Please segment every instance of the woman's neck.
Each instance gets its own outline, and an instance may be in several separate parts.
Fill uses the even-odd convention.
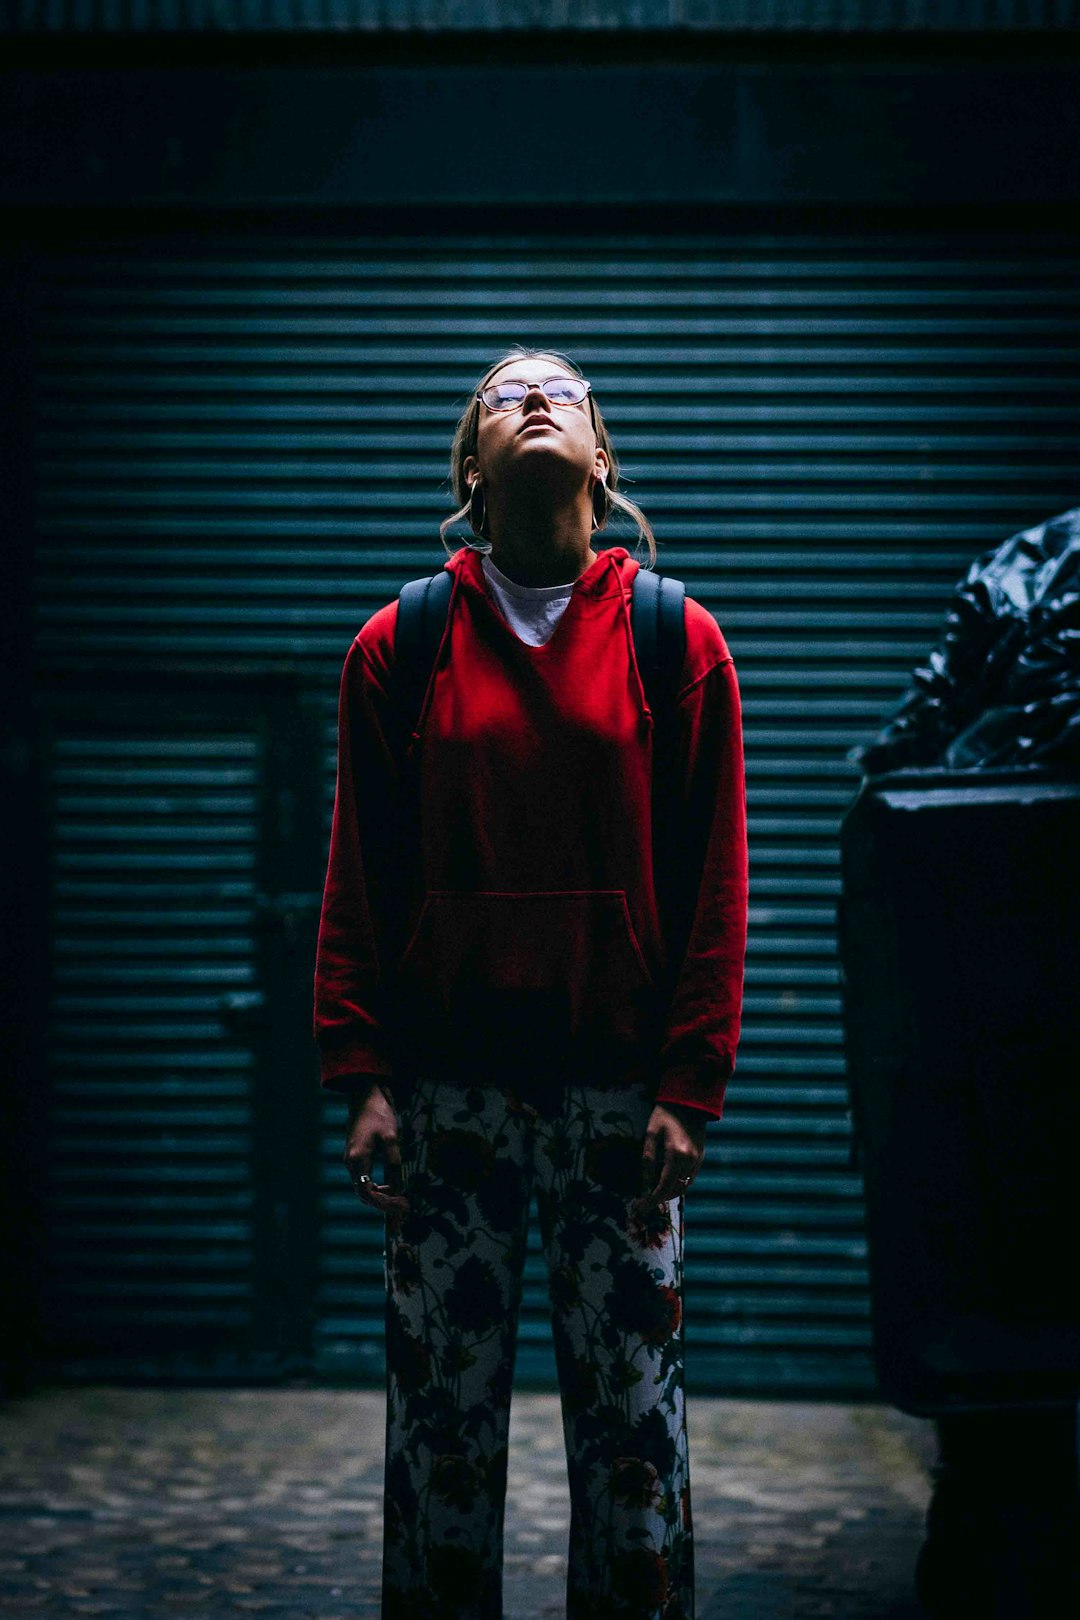
[[[510,579],[527,586],[555,585],[575,580],[596,560],[597,554],[591,547],[591,505],[586,513],[579,501],[562,509],[539,512],[533,503],[516,509],[488,511],[492,561]]]
[[[567,558],[565,562],[557,560],[542,568],[528,566],[528,557],[519,563],[515,555],[507,556],[504,548],[497,549],[493,546],[489,557],[499,571],[515,584],[531,587],[542,587],[573,583],[578,578],[595,562],[598,554],[590,548],[583,561],[575,557]]]

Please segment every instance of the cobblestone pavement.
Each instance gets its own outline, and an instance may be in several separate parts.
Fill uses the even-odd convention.
[[[89,1387],[50,1389],[10,1403],[0,1415],[0,1614],[8,1616],[104,1616],[111,1620],[216,1620],[247,1615],[289,1620],[378,1620],[384,1401],[381,1391],[328,1389],[175,1390]],[[729,1400],[690,1395],[689,1408],[698,1620],[807,1620],[824,1617],[918,1620],[911,1577],[929,1491],[930,1425],[880,1406]],[[514,1392],[505,1552],[505,1620],[562,1617],[569,1507],[557,1395]]]

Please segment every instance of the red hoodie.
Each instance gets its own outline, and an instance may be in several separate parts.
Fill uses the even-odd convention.
[[[676,846],[687,886],[679,945],[661,921],[653,879],[650,791],[653,723],[635,657],[630,620],[631,583],[639,565],[621,545],[604,550],[580,577],[549,642],[533,647],[516,636],[488,590],[479,552],[466,545],[445,564],[454,576],[450,613],[418,719],[409,715],[395,683],[396,598],[371,616],[348,649],[341,680],[338,719],[338,776],[315,970],[314,1029],[323,1087],[347,1093],[361,1076],[403,1081],[426,1070],[465,1076],[575,1078],[597,1084],[646,1083],[656,1100],[688,1104],[719,1119],[739,1037],[748,895],[745,794],[739,694],[732,660],[716,621],[696,600],[686,598],[686,651],[675,709]]]

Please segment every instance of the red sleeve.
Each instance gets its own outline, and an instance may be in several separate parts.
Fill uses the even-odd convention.
[[[328,1090],[348,1094],[357,1090],[361,1077],[389,1076],[393,1070],[385,1044],[384,974],[381,965],[386,946],[387,896],[382,890],[386,875],[395,869],[395,852],[389,847],[398,821],[396,804],[400,779],[400,719],[359,637],[351,645],[342,670],[338,708],[337,774],[329,853],[316,950],[313,1033],[319,1056],[320,1082]]]
[[[660,1056],[660,1081],[655,1100],[692,1106],[720,1119],[728,1079],[733,1072],[740,1029],[747,927],[748,867],[744,763],[740,697],[734,666],[725,646],[723,655],[681,692],[677,705],[679,721],[676,767],[681,786],[679,847],[688,873],[700,875],[690,898],[688,943],[675,981]]]

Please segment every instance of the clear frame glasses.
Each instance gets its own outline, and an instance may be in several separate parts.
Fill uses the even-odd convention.
[[[531,388],[539,386],[550,404],[570,407],[580,404],[591,391],[591,385],[583,379],[572,376],[559,375],[550,377],[537,384],[514,380],[493,382],[476,394],[476,398],[493,411],[505,411],[514,409],[522,404]]]

